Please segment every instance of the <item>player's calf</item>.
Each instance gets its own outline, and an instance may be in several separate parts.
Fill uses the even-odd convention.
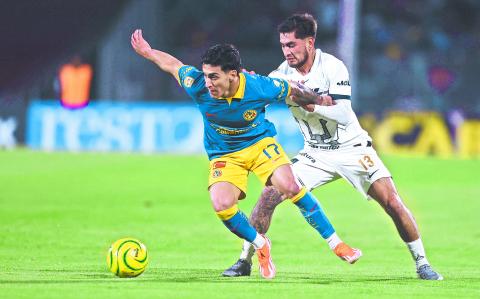
[[[325,214],[319,203],[314,196],[304,188],[297,195],[291,198],[291,200],[299,209],[301,213],[305,219],[314,229],[318,231],[323,238],[326,239],[332,235],[335,231],[332,225]]]
[[[260,234],[264,234],[268,231],[274,211],[277,205],[281,203],[284,199],[283,195],[275,188],[271,186],[264,188],[260,197],[252,211],[251,215],[249,220],[252,225]]]
[[[332,225],[328,219],[320,205],[320,204],[312,194],[304,189],[298,195],[291,199],[294,204],[298,206],[303,216],[310,225],[319,232],[322,237],[326,240],[329,246],[337,256],[351,264],[355,263],[362,255],[361,249],[352,248],[343,242],[341,240],[336,233]]]

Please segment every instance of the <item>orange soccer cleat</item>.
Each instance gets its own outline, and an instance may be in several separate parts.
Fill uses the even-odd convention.
[[[341,242],[333,250],[336,255],[343,260],[351,264],[355,263],[358,259],[359,260],[362,255],[362,251],[360,249],[352,248],[348,245],[342,242]]]
[[[266,241],[263,247],[260,248],[256,250],[257,255],[259,263],[259,270],[262,277],[266,279],[271,279],[275,277],[276,271],[275,266],[271,258],[271,243],[269,239],[265,236],[262,236],[265,240]]]

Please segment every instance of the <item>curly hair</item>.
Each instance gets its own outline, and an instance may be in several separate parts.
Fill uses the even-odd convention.
[[[208,64],[214,66],[221,66],[222,71],[235,70],[240,73],[242,65],[240,54],[238,50],[234,45],[230,44],[218,44],[209,48],[202,56],[201,60],[203,64]]]
[[[295,32],[295,38],[302,39],[307,37],[311,37],[315,38],[317,30],[317,23],[313,16],[307,13],[302,14],[295,14],[289,17],[280,24],[277,28],[279,33],[286,33]]]

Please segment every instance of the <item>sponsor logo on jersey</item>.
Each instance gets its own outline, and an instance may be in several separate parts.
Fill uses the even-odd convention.
[[[338,86],[350,86],[350,84],[349,80],[343,80],[345,81],[340,81],[335,84]]]
[[[317,162],[316,161],[313,157],[308,154],[304,152],[300,153],[301,156],[303,156],[308,159],[313,163]]]
[[[207,112],[205,113],[207,117],[215,117],[216,115],[217,114],[212,114]]]
[[[222,175],[222,171],[219,169],[215,169],[212,174],[213,179],[214,178],[217,178],[221,176]]]
[[[188,76],[184,78],[183,83],[184,87],[190,88],[192,85],[194,81],[194,78],[189,76]]]
[[[243,118],[247,121],[252,121],[257,115],[257,111],[255,110],[246,110],[243,114]]]
[[[317,149],[328,150],[334,150],[339,149],[340,146],[335,144],[333,145],[328,145],[322,146],[310,143],[308,143],[310,147]]]
[[[218,134],[227,135],[239,135],[244,134],[248,132],[252,129],[256,127],[259,124],[257,123],[249,124],[251,125],[247,128],[243,129],[235,129],[217,126],[217,125],[210,123],[210,126],[214,128],[214,129]]]
[[[222,168],[224,168],[225,167],[227,162],[225,161],[216,161],[213,165],[213,169]]]

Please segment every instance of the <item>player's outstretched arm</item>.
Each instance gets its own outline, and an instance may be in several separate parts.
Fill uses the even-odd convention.
[[[136,53],[145,58],[153,62],[162,70],[169,73],[173,76],[178,80],[178,70],[183,66],[182,62],[173,56],[167,53],[151,48],[150,44],[143,38],[141,29],[136,29],[131,36],[131,44]]]

